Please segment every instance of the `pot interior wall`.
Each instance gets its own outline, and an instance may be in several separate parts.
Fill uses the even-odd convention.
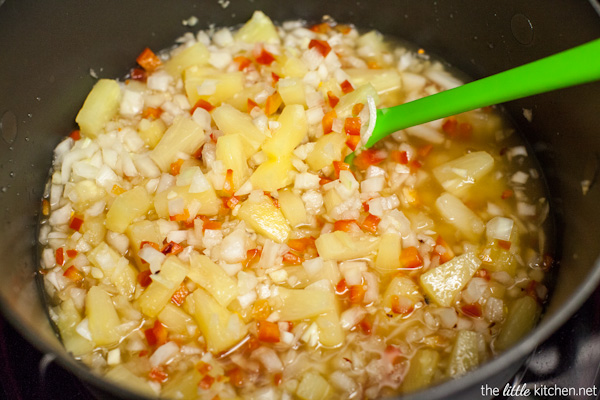
[[[34,279],[36,267],[36,225],[43,188],[51,162],[53,148],[74,126],[74,116],[95,81],[89,74],[92,68],[99,77],[121,77],[132,66],[136,55],[147,45],[156,50],[170,46],[174,39],[189,29],[180,22],[194,15],[201,21],[194,31],[213,23],[218,26],[229,26],[245,22],[255,9],[261,9],[277,21],[302,18],[316,23],[324,13],[341,22],[349,22],[365,28],[373,28],[408,40],[444,58],[451,64],[475,78],[492,74],[600,37],[600,27],[596,2],[556,0],[550,8],[543,0],[521,1],[438,2],[434,0],[340,1],[326,3],[316,0],[286,2],[241,0],[224,7],[216,1],[122,1],[110,0],[83,2],[72,0],[38,2],[31,0],[0,0],[0,189],[0,251],[2,255],[0,289],[1,306],[13,323],[42,350],[57,352],[62,361],[86,379],[92,379],[86,371],[68,358],[49,327]],[[583,195],[581,181],[596,179],[600,148],[600,84],[596,83],[514,102],[506,107],[529,140],[546,172],[558,223],[560,267],[554,292],[541,327],[530,338],[499,361],[445,389],[457,390],[514,362],[564,321],[596,286],[600,273],[597,263],[600,238],[600,215],[595,208],[600,202],[600,188],[593,182],[588,194]],[[523,116],[523,109],[532,110],[533,118],[529,123]]]

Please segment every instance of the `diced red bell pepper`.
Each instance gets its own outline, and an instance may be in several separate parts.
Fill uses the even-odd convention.
[[[382,219],[372,214],[369,214],[362,223],[361,228],[366,231],[373,233],[377,232],[378,225]]]
[[[386,155],[385,151],[371,149],[367,149],[358,154],[354,160],[354,164],[358,169],[362,170],[366,170],[370,166],[379,164],[384,161],[387,155]]]
[[[333,123],[334,119],[338,116],[335,110],[329,110],[324,116],[322,122],[323,130],[324,134],[328,134],[332,132]]]
[[[151,49],[145,48],[142,52],[136,59],[137,62],[145,71],[150,72],[154,71],[157,67],[161,65],[161,61]]]
[[[337,96],[336,97],[332,91],[328,91],[327,94],[329,106],[332,108],[335,108],[339,101],[339,99]]]
[[[346,94],[350,93],[350,92],[354,91],[354,88],[351,83],[347,80],[345,80],[345,81],[341,83],[341,88],[343,93]]]
[[[322,40],[312,39],[309,43],[309,49],[316,48],[317,51],[324,57],[326,57],[329,53],[331,51],[331,47],[327,41]]]
[[[258,339],[263,342],[272,343],[276,343],[280,342],[280,332],[278,324],[264,320],[258,322]]]
[[[403,268],[408,268],[412,269],[421,267],[423,264],[423,260],[416,247],[408,247],[403,249],[402,249],[400,257],[400,263]]]
[[[359,117],[350,117],[345,119],[344,130],[346,134],[351,135],[360,135],[361,125],[361,121]]]

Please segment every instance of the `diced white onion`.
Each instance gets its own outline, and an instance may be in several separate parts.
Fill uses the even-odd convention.
[[[309,276],[313,276],[317,274],[322,268],[324,264],[322,258],[320,257],[315,257],[315,258],[307,260],[305,260],[302,264],[304,268]]]
[[[502,217],[495,217],[486,223],[486,234],[489,239],[497,239],[506,241],[510,241],[510,239],[514,223],[513,219]]]
[[[156,366],[168,363],[179,351],[179,346],[175,342],[171,341],[159,347],[156,350],[149,359],[151,366],[157,367]]]

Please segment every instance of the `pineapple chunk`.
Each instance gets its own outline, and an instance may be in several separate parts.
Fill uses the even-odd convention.
[[[220,305],[212,296],[202,289],[197,289],[187,298],[191,297],[193,302],[194,316],[207,343],[208,350],[214,354],[220,353],[229,349],[241,340],[247,333],[247,327],[237,314]]]
[[[345,146],[346,138],[345,134],[333,132],[329,134],[325,135],[318,139],[312,152],[307,157],[306,162],[313,171],[318,171],[327,166],[331,165],[335,161],[340,161],[342,158],[342,153]]]
[[[89,216],[85,217],[83,225],[81,231],[84,235],[86,242],[93,246],[96,246],[103,242],[106,233],[105,220],[103,215],[93,217]]]
[[[285,78],[278,81],[277,89],[283,101],[286,106],[293,105],[300,105],[304,107],[307,106],[306,102],[305,89],[303,81],[299,78]]]
[[[341,345],[344,341],[345,335],[340,323],[340,318],[337,311],[329,311],[318,316],[315,321],[319,329],[319,341],[323,346],[334,347]]]
[[[143,216],[152,208],[152,200],[146,189],[142,186],[136,186],[136,187],[119,195],[114,201],[107,213],[105,223],[107,228],[115,232],[124,233],[127,228],[134,220]]]
[[[140,248],[141,242],[146,241],[158,244],[162,244],[164,239],[160,232],[158,225],[156,221],[143,220],[129,225],[125,233],[126,233],[130,241],[130,245],[133,250],[133,255],[137,266],[140,267],[144,264],[141,260],[138,255]]]
[[[165,123],[160,119],[153,120],[147,119],[142,119],[139,123],[137,129],[138,134],[140,137],[151,150],[157,145],[167,129]]]
[[[188,337],[194,335],[197,327],[192,317],[179,307],[171,303],[167,303],[158,316],[159,321],[169,330],[174,333]]]
[[[401,237],[398,233],[384,233],[381,237],[375,262],[375,268],[383,274],[386,274],[395,271],[400,267]]]
[[[336,313],[336,300],[334,294],[328,291],[313,289],[290,289],[282,287],[278,287],[278,295],[269,299],[270,304],[274,310],[278,312],[281,320],[288,321],[295,321],[315,317],[330,311]]]
[[[239,134],[232,134],[219,137],[217,140],[216,149],[216,158],[221,161],[226,169],[231,169],[233,172],[233,182],[234,190],[237,190],[247,179],[250,175],[251,171],[247,164],[247,155],[242,136]]]
[[[464,194],[465,192],[493,169],[494,161],[493,157],[485,151],[476,151],[468,154],[438,166],[432,170],[435,177],[445,190],[457,196]]]
[[[81,134],[94,139],[104,127],[104,125],[116,115],[120,107],[121,95],[121,89],[117,81],[106,79],[100,79],[94,86],[88,95],[82,107],[76,117],[76,121],[80,128]]]
[[[486,269],[491,272],[505,271],[512,276],[515,276],[517,265],[517,261],[511,251],[500,247],[497,240],[493,240],[485,246],[480,254],[480,258],[483,262]]]
[[[94,342],[98,346],[108,346],[116,344],[121,338],[117,328],[121,323],[110,296],[107,292],[97,286],[92,286],[88,292],[86,298],[86,315],[88,319],[90,333]]]
[[[265,89],[264,84],[259,83],[248,87],[246,87],[241,91],[237,93],[231,98],[227,100],[227,104],[231,105],[238,110],[244,113],[248,112],[248,99],[254,99],[256,95]]]
[[[191,267],[188,273],[188,277],[212,295],[221,306],[226,307],[238,296],[238,289],[236,281],[229,276],[222,268],[205,255],[201,255],[193,252],[190,259]]]
[[[403,392],[412,392],[430,385],[435,374],[440,357],[438,352],[434,350],[425,348],[422,348],[418,350],[410,361],[410,365],[409,370],[404,379],[401,387]]]
[[[161,391],[161,397],[171,399],[192,399],[197,397],[198,391],[198,386],[202,378],[202,376],[197,368],[192,368],[187,372],[181,373],[170,379],[163,387]]]
[[[107,379],[121,386],[137,392],[145,396],[152,398],[156,398],[156,393],[148,381],[141,377],[136,375],[129,369],[125,365],[121,364],[116,366],[107,372],[105,376]]]
[[[377,91],[372,84],[368,83],[357,88],[353,91],[341,97],[339,103],[336,105],[335,110],[338,118],[343,118],[351,117],[353,106],[358,103],[366,104],[368,95],[372,97],[376,105],[379,105],[380,101]]]
[[[274,65],[275,71],[278,75],[283,76],[287,78],[303,78],[306,74],[308,72],[308,68],[304,62],[294,54],[287,52],[278,58],[278,62]]]
[[[333,260],[323,261],[323,267],[315,274],[310,277],[310,282],[316,282],[324,279],[330,282],[334,286],[341,281],[341,274],[337,262]],[[302,270],[305,271],[304,267]]]
[[[72,299],[69,298],[62,302],[58,313],[58,319],[56,323],[60,333],[61,340],[68,352],[77,357],[91,352],[94,347],[94,343],[82,337],[76,330],[77,325],[81,322],[82,319]]]
[[[279,36],[275,27],[269,17],[260,11],[255,11],[250,20],[247,21],[245,25],[240,28],[234,36],[235,40],[240,40],[247,43],[259,43],[261,42],[266,43],[279,44],[280,42]]]
[[[231,98],[244,89],[244,73],[239,71],[231,72],[222,72],[213,68],[193,66],[184,71],[184,84],[187,97],[190,104],[195,104],[198,100],[203,99],[216,107]]]
[[[284,243],[289,236],[291,230],[289,225],[282,213],[267,196],[262,196],[259,201],[248,200],[244,202],[238,212],[238,217],[247,223],[253,230],[278,243]]]
[[[170,126],[150,154],[150,157],[162,171],[169,172],[171,163],[176,161],[179,153],[192,154],[205,142],[205,135],[202,128],[189,117],[185,117],[181,116],[176,118],[172,125]]]
[[[446,221],[453,225],[463,235],[470,240],[477,241],[485,230],[485,226],[482,220],[459,199],[450,193],[444,193],[436,200],[435,204],[438,211]]]
[[[332,189],[327,190],[324,197],[323,201],[327,212],[330,216],[333,216],[335,208],[343,202],[343,199],[335,188],[330,188]]]
[[[465,286],[473,276],[481,264],[481,260],[472,252],[468,252],[456,257],[441,265],[422,274],[420,278],[420,284],[427,296],[439,305],[447,307],[452,305],[457,295]]]
[[[332,394],[332,389],[328,382],[318,373],[314,371],[310,371],[302,375],[296,394],[301,400],[324,400],[330,398]]]
[[[294,171],[290,156],[284,156],[277,158],[271,158],[265,162],[258,166],[250,178],[253,188],[269,192],[275,191],[289,185],[293,182]]]
[[[350,76],[352,84],[359,87],[369,83],[373,86],[379,95],[382,95],[389,92],[401,89],[402,85],[402,79],[399,73],[396,69],[379,69],[357,68],[345,69],[345,72]]]
[[[278,200],[281,211],[292,227],[296,227],[303,224],[307,223],[307,215],[304,203],[299,195],[295,194],[292,190],[286,189],[278,190]]]
[[[465,373],[474,368],[479,364],[479,334],[472,331],[460,330],[457,335],[452,351],[450,355],[450,359],[447,370],[448,375],[453,377],[465,374]]]
[[[306,138],[308,131],[308,127],[305,110],[301,105],[296,104],[285,107],[278,118],[280,126],[273,132],[272,137],[266,140],[262,146],[262,150],[267,156],[274,157],[279,157],[290,156],[294,149]]]
[[[190,218],[194,218],[197,214],[211,216],[217,215],[223,203],[212,188],[200,193],[189,193],[189,186],[176,186],[157,194],[154,199],[154,207],[157,214],[160,218],[170,218],[168,206],[169,201],[177,197],[183,198],[185,207],[190,213]]]
[[[524,296],[513,301],[509,306],[507,317],[494,344],[495,348],[500,351],[505,350],[517,342],[529,332],[536,324],[540,314],[541,308],[535,299],[529,296]]]
[[[240,134],[243,138],[247,149],[246,158],[252,156],[260,147],[266,138],[266,135],[258,129],[249,115],[240,111],[229,104],[223,104],[213,110],[211,114],[217,127],[227,135],[232,134]]]
[[[424,301],[423,295],[421,293],[418,286],[408,277],[399,275],[393,278],[386,290],[383,297],[383,304],[385,309],[389,309],[395,312],[399,310],[394,310],[392,297],[397,296],[402,299],[402,304],[406,309],[406,313],[410,312],[410,304],[411,302],[413,307],[418,303]]]
[[[73,188],[73,193],[75,193],[76,199],[75,197],[73,206],[76,211],[83,212],[93,204],[103,199],[106,195],[106,191],[101,187],[96,185],[95,181],[88,180],[84,180],[75,184]]]
[[[182,72],[188,68],[195,65],[199,67],[208,63],[209,55],[208,49],[202,43],[198,42],[181,51],[167,61],[164,65],[165,70],[171,75],[176,78],[181,77]]]
[[[177,256],[169,255],[163,263],[160,272],[152,276],[153,281],[139,297],[138,302],[141,311],[146,315],[150,317],[156,317],[170,300],[173,295],[185,278],[188,272],[188,266],[181,261]]]
[[[373,252],[378,248],[379,238],[368,235],[361,235],[355,236],[343,231],[337,231],[330,233],[322,234],[315,242],[319,255],[325,260],[343,261],[367,256]]]

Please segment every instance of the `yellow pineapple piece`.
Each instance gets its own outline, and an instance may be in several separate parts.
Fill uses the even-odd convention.
[[[192,66],[201,66],[207,64],[210,55],[208,50],[204,44],[198,42],[181,51],[167,61],[164,65],[165,70],[170,74],[176,78],[180,78],[183,71]]]
[[[274,157],[278,157],[291,156],[292,151],[306,138],[308,131],[308,127],[305,110],[301,105],[293,104],[285,107],[278,118],[280,126],[273,132],[272,137],[266,140],[262,146],[263,151],[267,156]]]
[[[170,172],[170,166],[173,162],[177,161],[178,153],[192,154],[205,142],[205,135],[202,128],[189,117],[180,116],[176,118],[172,125],[166,131],[154,149],[150,152],[150,157],[163,172]]]
[[[100,79],[94,86],[88,95],[82,107],[76,117],[76,121],[79,125],[81,134],[94,139],[104,127],[104,125],[116,115],[120,107],[121,95],[121,89],[117,81],[106,79]]]
[[[137,186],[132,189],[121,194],[116,198],[107,213],[105,223],[107,228],[115,232],[124,233],[127,228],[134,220],[143,216],[152,208],[152,200],[146,189],[142,186]]]
[[[248,178],[251,172],[247,162],[247,155],[243,139],[240,134],[231,134],[222,136],[217,139],[216,150],[216,158],[221,161],[226,169],[231,169],[233,172],[233,182],[234,190],[237,190]]]
[[[173,295],[185,278],[188,272],[189,267],[177,258],[177,256],[171,255],[166,258],[159,273],[152,276],[152,282],[141,295],[138,300],[138,304],[142,312],[149,317],[156,317],[170,300]]]
[[[111,369],[106,373],[105,377],[109,380],[117,384],[130,390],[136,391],[142,395],[152,398],[156,397],[156,393],[150,384],[149,381],[135,374],[123,364],[120,364]]]
[[[342,133],[333,132],[323,136],[318,139],[312,152],[307,157],[306,162],[313,171],[318,171],[327,166],[332,165],[333,161],[338,161],[342,160],[342,154],[345,147],[346,135]]]
[[[257,128],[249,114],[242,112],[228,104],[224,104],[212,110],[211,114],[217,127],[227,135],[232,134],[240,134],[244,140],[247,149],[246,158],[252,156],[260,147],[266,138],[266,135]]]
[[[244,77],[243,72],[239,71],[231,72],[223,72],[213,68],[193,66],[188,68],[184,72],[184,84],[185,90],[189,103],[193,105],[200,99],[207,101],[214,106],[220,105],[244,89]]]
[[[295,227],[307,223],[307,215],[304,203],[299,195],[295,194],[292,190],[288,189],[278,190],[278,200],[280,208],[286,218],[292,227]]]
[[[445,190],[457,196],[464,194],[470,188],[493,169],[494,161],[493,157],[488,153],[484,151],[478,151],[469,153],[463,156],[445,163],[434,168],[433,171],[435,177]]]
[[[166,125],[162,119],[151,120],[149,119],[142,119],[139,123],[137,129],[138,134],[150,149],[152,149],[157,145],[167,129]]]
[[[344,332],[341,327],[339,313],[336,311],[329,311],[318,316],[315,321],[319,329],[319,341],[322,345],[330,347],[335,347],[340,345],[344,342],[345,336]]]
[[[333,392],[332,388],[326,380],[318,373],[314,371],[310,371],[303,374],[299,385],[296,394],[301,400],[324,400],[330,398]]]
[[[337,314],[335,295],[331,292],[315,289],[290,289],[282,287],[278,287],[278,297],[268,299],[271,305],[274,310],[279,312],[280,319],[286,321],[295,321],[318,316],[331,311]]]
[[[355,104],[359,103],[366,104],[367,102],[367,97],[372,97],[376,105],[379,105],[380,101],[377,91],[370,82],[358,87],[353,91],[342,96],[338,104],[336,105],[335,110],[338,118],[346,118],[352,116],[352,109]]]
[[[90,333],[95,344],[99,346],[108,346],[116,344],[121,338],[118,332],[117,328],[121,323],[110,296],[107,292],[97,286],[92,286],[88,292],[86,298],[86,315],[88,319]]]
[[[249,43],[261,43],[259,42],[278,44],[280,41],[279,36],[275,27],[270,18],[260,11],[255,11],[250,20],[246,22],[244,26],[238,30],[234,36],[235,40],[240,40]]]
[[[458,333],[450,355],[450,359],[447,370],[448,375],[453,377],[462,375],[474,368],[479,364],[479,334],[473,331],[461,330]]]
[[[286,78],[278,81],[277,89],[283,101],[286,106],[293,105],[300,105],[306,108],[306,103],[305,88],[302,79],[298,78]]]
[[[410,368],[404,379],[401,388],[404,393],[412,392],[430,385],[436,372],[440,356],[438,352],[434,350],[426,348],[420,348],[415,354],[410,361]]]
[[[319,255],[325,260],[330,260],[341,261],[368,256],[378,248],[379,238],[368,235],[352,235],[343,231],[336,231],[331,233],[322,234],[315,242]]]
[[[395,233],[384,233],[381,237],[375,262],[375,267],[380,273],[386,274],[397,270],[400,266],[401,238],[399,234]]]
[[[356,87],[362,86],[368,83],[372,85],[376,91],[378,95],[382,95],[392,91],[396,91],[402,89],[402,80],[399,72],[395,69],[379,69],[357,68],[349,68],[344,71],[350,76],[352,84]]]
[[[133,250],[133,256],[138,267],[144,265],[138,255],[140,248],[141,242],[146,241],[155,243],[160,246],[163,242],[163,238],[160,232],[158,225],[156,221],[143,220],[134,223],[130,225],[125,232],[129,238],[131,246]]]
[[[528,333],[536,324],[540,314],[541,308],[537,301],[531,296],[525,296],[517,299],[513,300],[509,306],[506,319],[494,344],[495,348],[500,351],[505,350],[516,343]]]
[[[221,306],[226,307],[238,296],[238,289],[236,281],[232,278],[218,265],[206,256],[196,253],[192,253],[190,260],[191,265],[188,276],[191,280],[199,285],[209,293],[210,293]]]
[[[102,270],[105,276],[108,276],[113,284],[117,287],[119,293],[129,298],[134,294],[136,286],[137,270],[130,264],[126,258],[122,256],[105,242],[102,242],[89,252],[87,256],[88,260],[96,267]]]
[[[291,230],[289,225],[282,213],[267,196],[263,196],[257,201],[247,200],[243,202],[238,212],[238,217],[247,223],[252,229],[270,239],[279,243],[285,242],[289,236]]]
[[[186,186],[176,186],[155,195],[154,202],[154,207],[157,214],[160,218],[169,218],[169,213],[168,204],[170,200],[180,197],[184,199],[184,206],[189,212],[196,211],[195,215],[190,215],[190,218],[194,218],[197,214],[201,215],[212,216],[217,215],[223,203],[212,188],[200,193],[189,193],[190,185]]]
[[[192,317],[181,308],[169,302],[167,303],[158,316],[159,321],[170,331],[179,335],[192,336],[196,331],[197,327]]]
[[[294,171],[290,156],[284,156],[277,158],[271,158],[265,162],[258,166],[250,178],[253,188],[269,192],[275,191],[289,185],[293,182]]]
[[[458,198],[452,194],[445,192],[436,200],[435,205],[438,211],[443,218],[457,229],[464,236],[470,240],[477,241],[485,230],[485,226],[482,220]]]
[[[400,275],[393,278],[390,282],[384,293],[383,300],[383,305],[385,309],[389,309],[396,313],[405,314],[410,312],[414,306],[420,302],[424,301],[423,295],[421,293],[418,286],[408,277]],[[393,296],[397,296],[399,301],[398,305],[394,304]],[[395,309],[396,307],[400,307],[400,309]]]

